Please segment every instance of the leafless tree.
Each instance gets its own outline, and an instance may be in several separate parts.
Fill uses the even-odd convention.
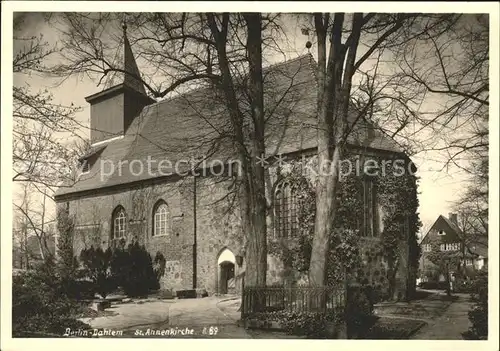
[[[453,16],[446,27],[446,31],[436,34],[443,26],[428,29],[418,40],[410,40],[393,50],[400,72],[401,85],[408,89],[401,94],[411,93],[414,97],[414,109],[418,127],[413,133],[427,132],[428,138],[421,138],[417,151],[437,151],[443,154],[443,169],[453,166],[472,173],[482,158],[487,158],[489,145],[488,137],[489,103],[489,18],[487,14],[461,15]]]
[[[468,184],[464,193],[460,198],[455,205],[455,209],[457,213],[459,221],[459,226],[462,232],[464,244],[470,249],[476,247],[484,249],[488,249],[488,239],[489,231],[488,218],[489,214],[488,193],[488,159],[482,159],[480,166],[476,170],[474,175]]]
[[[401,84],[401,78],[394,73],[378,72],[383,55],[390,49],[399,47],[411,40],[417,40],[434,30],[432,37],[439,36],[453,19],[448,16],[410,14],[396,14],[356,13],[349,15],[342,13],[314,13],[310,30],[314,32],[318,53],[318,66],[317,70],[318,88],[317,108],[318,128],[318,152],[319,172],[316,191],[316,206],[315,229],[309,274],[309,284],[317,286],[325,285],[325,269],[329,244],[328,239],[334,222],[336,209],[336,193],[338,189],[339,162],[345,154],[348,138],[362,119],[371,128],[379,128],[396,138],[415,117],[412,105],[414,96],[394,93],[394,88]],[[376,120],[376,112],[382,112],[383,119]],[[361,105],[362,109],[353,109],[357,105]]]
[[[467,246],[487,246],[488,228],[488,199],[489,103],[489,16],[485,14],[453,15],[444,27],[446,31],[438,33],[444,26],[429,29],[417,40],[411,40],[393,50],[400,72],[398,76],[407,90],[400,93],[412,95],[415,103],[413,109],[418,128],[412,134],[426,134],[426,138],[418,138],[415,148],[416,152],[436,151],[442,155],[443,170],[454,168],[464,172],[467,178],[464,182],[464,190],[454,207],[458,215],[464,242]],[[426,105],[431,108],[419,107]]]
[[[34,91],[28,82],[31,75],[42,74],[48,74],[47,60],[55,55],[57,50],[44,41],[43,36],[25,37],[21,34],[24,23],[25,14],[18,14],[14,19],[14,47],[13,68],[15,76],[13,90],[13,165],[14,175],[12,179],[15,182],[28,182],[35,185],[35,190],[39,188],[56,187],[68,175],[67,167],[71,151],[67,146],[64,140],[68,138],[76,137],[79,126],[75,119],[75,113],[80,110],[75,106],[65,106],[55,102],[52,95],[48,90]]]
[[[54,240],[54,233],[48,224],[53,221],[47,212],[46,206],[47,196],[43,197],[41,203],[34,201],[31,195],[32,191],[29,183],[24,183],[21,188],[20,201],[14,205],[15,213],[15,222],[16,227],[14,233],[14,242],[17,243],[21,254],[24,258],[25,266],[29,267],[31,261],[38,257],[44,260],[51,257],[54,254],[50,248],[49,241]],[[37,250],[33,251],[33,247],[29,243],[31,237],[35,237],[37,244]]]
[[[22,268],[20,269],[28,268],[31,260],[31,256],[28,247],[28,242],[29,226],[28,219],[24,216],[14,214],[13,225],[13,267],[16,268]]]

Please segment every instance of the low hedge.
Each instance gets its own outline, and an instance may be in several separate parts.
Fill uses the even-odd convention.
[[[247,317],[249,320],[253,319],[265,322],[277,322],[280,326],[287,334],[299,336],[304,336],[308,338],[326,338],[330,336],[328,332],[328,324],[341,322],[344,316],[343,312],[337,311],[337,313],[329,312],[305,312],[283,311],[275,311],[273,312],[261,312],[255,313]]]

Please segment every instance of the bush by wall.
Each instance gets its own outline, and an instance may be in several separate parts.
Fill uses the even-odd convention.
[[[150,291],[159,289],[159,283],[153,267],[152,258],[144,247],[135,242],[128,245],[126,249],[120,247],[113,249],[110,264],[110,269],[111,273],[114,278],[117,285],[122,287],[125,293],[131,297],[137,297],[147,295]]]
[[[116,283],[111,271],[111,266],[112,252],[110,248],[104,250],[100,247],[96,249],[92,246],[90,248],[82,250],[80,254],[80,260],[83,265],[85,275],[94,286],[95,291],[101,295],[104,298],[116,288]]]
[[[76,280],[67,280],[64,284],[64,292],[67,297],[74,300],[80,301],[91,300],[95,298],[95,294],[97,293],[96,286],[92,281],[81,279]]]

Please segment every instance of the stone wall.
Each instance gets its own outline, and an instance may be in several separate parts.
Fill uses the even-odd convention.
[[[104,249],[110,245],[112,226],[112,214],[115,208],[120,205],[125,209],[127,216],[127,242],[137,240],[144,245],[154,260],[157,251],[164,255],[166,261],[165,274],[160,283],[163,288],[169,288],[178,289],[191,287],[193,279],[193,222],[192,180],[188,179],[176,182],[105,193],[94,196],[83,197],[69,202],[69,212],[75,219],[75,233],[74,246],[75,254],[79,255],[82,249],[91,245],[101,245]],[[158,200],[163,200],[168,204],[170,212],[168,235],[156,237],[152,235],[153,208]]]
[[[75,219],[75,237],[74,244],[75,254],[79,255],[82,249],[92,245],[107,248],[110,244],[112,225],[112,214],[117,206],[123,206],[127,215],[127,242],[137,240],[146,247],[153,259],[158,252],[164,256],[166,262],[163,276],[160,281],[162,289],[189,289],[193,287],[193,253],[195,241],[194,198],[194,186],[192,177],[175,182],[149,185],[131,189],[123,189],[92,196],[88,196],[69,201],[69,212]],[[210,293],[218,293],[219,268],[217,262],[220,253],[227,248],[235,255],[244,256],[244,237],[240,225],[240,220],[235,195],[228,190],[232,181],[213,178],[197,179],[196,187],[196,287],[205,289]],[[153,206],[162,199],[169,205],[170,215],[168,236],[153,237]],[[269,284],[281,283],[284,275],[282,264],[277,258],[270,256],[268,260],[268,268],[267,279]],[[235,275],[241,280],[246,269],[244,259],[242,266],[235,265]],[[272,236],[272,218],[268,218],[269,230]]]
[[[197,210],[196,214],[197,222],[197,264],[198,276],[197,287],[204,288],[210,293],[218,292],[218,259],[221,252],[226,248],[230,250],[234,255],[243,255],[244,247],[243,234],[241,230],[238,210],[237,209],[237,200],[234,195],[228,188],[232,182],[208,178],[200,179],[197,183]],[[239,267],[236,263],[235,268],[235,276],[241,274],[245,267]]]
[[[361,250],[361,263],[356,273],[357,283],[370,284],[373,288],[376,295],[375,298],[377,301],[392,299],[403,299],[406,293],[407,285],[408,256],[404,246],[404,241],[401,240],[398,251],[398,264],[394,279],[394,291],[389,291],[390,283],[389,279],[391,275],[389,263],[386,259],[380,238],[363,238],[360,244]]]

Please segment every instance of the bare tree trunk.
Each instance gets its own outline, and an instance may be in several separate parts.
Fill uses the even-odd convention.
[[[329,14],[314,14],[315,26],[318,42],[318,67],[317,72],[318,86],[317,111],[318,131],[317,135],[318,153],[318,180],[316,188],[316,211],[315,226],[309,272],[309,284],[313,286],[324,286],[326,277],[326,267],[329,248],[329,239],[335,219],[335,206],[339,175],[339,163],[342,157],[349,127],[347,120],[352,80],[355,69],[356,52],[359,40],[363,17],[360,13],[354,14],[351,34],[346,43],[342,45],[342,31],[344,20],[344,13],[335,13],[333,27],[329,27]],[[327,64],[326,47],[327,31],[330,31],[330,47]]]
[[[244,15],[248,30],[247,43],[247,54],[250,68],[249,83],[249,91],[251,103],[251,114],[254,128],[252,138],[250,167],[252,176],[249,180],[250,213],[252,233],[248,235],[247,267],[245,280],[247,286],[265,286],[267,269],[267,236],[266,213],[265,182],[265,173],[264,166],[256,161],[265,155],[264,130],[264,105],[262,67],[262,50],[261,13],[250,13]]]
[[[23,186],[23,192],[24,210],[23,229],[24,233],[23,234],[24,244],[25,252],[24,250],[25,258],[25,268],[28,269],[30,268],[29,261],[30,261],[30,257],[28,241],[28,237],[29,219],[28,215],[29,205],[29,191],[27,186]]]
[[[25,264],[25,268],[28,269],[29,269],[29,254],[28,239],[27,226],[25,226],[23,236],[25,237],[23,238],[24,244],[24,248]]]
[[[325,172],[329,167],[331,159],[332,135],[332,125],[330,119],[331,114],[329,110],[328,85],[327,69],[326,56],[326,41],[329,15],[315,14],[315,24],[318,41],[318,66],[317,70],[318,88],[318,95],[317,99],[318,113],[317,119],[318,127],[317,137],[318,149],[318,180],[316,188],[316,208],[315,227],[309,272],[309,283],[313,286],[323,286],[325,282],[326,272],[326,261],[327,257],[329,236],[332,224],[333,206],[332,198],[334,188],[331,183],[330,178]]]
[[[46,194],[44,193],[42,208],[41,229],[40,235],[36,235],[39,243],[40,254],[43,261],[45,261],[45,255],[44,248],[47,248],[45,233],[45,222],[46,202]]]
[[[446,286],[446,292],[447,296],[451,296],[450,280],[450,276],[449,263],[446,263],[445,266],[445,272],[446,280],[445,278]]]
[[[246,261],[245,286],[266,286],[267,258],[267,236],[265,186],[265,175],[263,165],[256,162],[258,157],[263,157],[265,153],[264,134],[264,110],[263,105],[261,29],[261,13],[244,15],[248,30],[247,49],[250,71],[249,93],[251,97],[251,116],[253,124],[250,152],[247,150],[243,127],[244,116],[238,105],[238,99],[235,92],[226,51],[226,45],[229,15],[224,13],[220,22],[220,30],[213,14],[207,14],[210,29],[215,40],[221,74],[222,89],[224,93],[231,123],[234,130],[238,153],[242,167],[240,174],[240,209],[242,225],[247,242],[245,257]]]
[[[335,214],[335,204],[333,200],[336,192],[338,180],[338,171],[337,166],[333,165],[327,172],[334,172],[330,175],[328,174],[319,175],[316,190],[316,204],[315,231],[313,240],[310,266],[309,271],[309,281],[312,286],[324,286],[326,277],[326,267],[329,248],[329,237],[333,228],[333,221]],[[338,162],[341,156],[341,152],[340,148],[335,148],[332,162]],[[325,162],[330,163],[329,159],[324,156],[325,152],[321,152],[318,156],[319,162]]]

